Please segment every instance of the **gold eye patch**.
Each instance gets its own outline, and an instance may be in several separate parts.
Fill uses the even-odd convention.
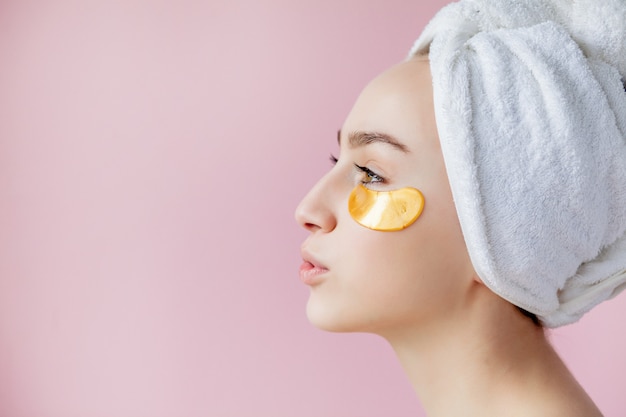
[[[404,229],[411,225],[422,213],[425,201],[421,192],[414,188],[405,188],[389,191],[374,191],[360,184],[350,193],[348,204],[349,212],[353,219],[363,226],[378,231],[396,231]]]

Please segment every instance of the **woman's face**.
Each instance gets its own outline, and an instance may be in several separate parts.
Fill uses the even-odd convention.
[[[336,164],[310,191],[296,210],[296,220],[311,233],[302,246],[303,266],[300,273],[304,282],[311,287],[307,310],[308,319],[318,327],[333,331],[366,331],[383,335],[431,322],[436,318],[444,319],[451,311],[462,307],[469,287],[475,274],[469,260],[452,199],[440,148],[435,121],[429,61],[419,58],[397,65],[376,78],[364,89],[347,118],[340,132],[340,150]],[[355,186],[362,184],[374,190],[386,191],[407,187],[419,188],[425,198],[425,209],[416,222],[402,231],[384,232],[365,228],[352,219],[348,210],[348,196]]]

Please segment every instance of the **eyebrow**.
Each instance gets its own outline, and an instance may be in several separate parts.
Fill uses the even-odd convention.
[[[370,131],[354,131],[349,133],[348,138],[349,145],[352,147],[360,147],[375,143],[385,143],[404,153],[408,153],[410,152],[407,146],[403,144],[396,138],[388,134],[380,132]],[[341,142],[341,130],[338,130],[337,138],[339,145]]]

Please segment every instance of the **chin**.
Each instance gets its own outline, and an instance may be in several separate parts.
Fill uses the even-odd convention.
[[[349,318],[346,311],[339,311],[321,303],[316,302],[310,298],[308,302],[306,311],[309,322],[314,326],[322,330],[332,332],[339,332],[343,333],[358,332],[364,331],[363,323],[359,324],[354,318],[355,317]]]
[[[322,306],[309,299],[306,310],[307,318],[312,325],[322,330],[334,332],[339,332],[343,331],[339,325],[337,317],[329,312],[329,309]]]

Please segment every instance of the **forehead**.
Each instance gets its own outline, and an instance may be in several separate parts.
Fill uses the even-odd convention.
[[[398,138],[410,148],[415,147],[418,141],[423,138],[437,138],[432,95],[432,82],[428,60],[422,59],[413,59],[397,65],[384,72],[369,83],[364,89],[355,103],[342,128],[342,138],[353,131],[370,131],[383,132]]]

